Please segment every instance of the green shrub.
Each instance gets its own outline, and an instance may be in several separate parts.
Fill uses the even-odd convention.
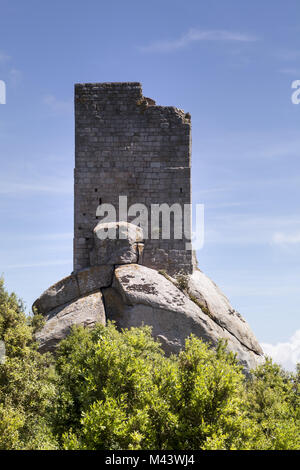
[[[134,450],[139,449],[172,450],[218,449],[300,449],[300,367],[295,374],[288,373],[269,359],[254,371],[250,379],[244,377],[234,355],[227,352],[225,342],[220,342],[216,351],[192,335],[187,339],[185,349],[177,356],[166,357],[159,344],[152,339],[150,327],[134,328],[120,332],[111,322],[107,326],[97,325],[93,330],[75,326],[72,332],[59,346],[55,359],[49,354],[40,355],[33,334],[42,324],[41,316],[26,317],[22,304],[15,295],[6,293],[1,279],[0,284],[0,339],[5,342],[7,354],[5,363],[0,365],[0,449],[79,449]]]
[[[62,433],[62,446],[67,449],[188,449],[211,448],[239,448],[250,433],[251,427],[242,408],[242,393],[244,377],[232,354],[227,353],[222,343],[216,352],[194,337],[189,338],[186,343],[186,350],[177,357],[166,358],[159,345],[151,337],[151,331],[148,327],[131,329],[122,333],[118,332],[112,323],[105,327],[100,325],[91,331],[81,328],[75,328],[73,334],[61,343],[57,359],[57,370],[62,380],[57,424]]]
[[[56,391],[53,366],[51,369],[52,359],[49,354],[43,355],[39,354],[33,336],[35,331],[41,320],[38,316],[34,318],[27,318],[24,312],[23,305],[14,294],[8,294],[4,288],[3,279],[0,279],[0,340],[5,341],[6,353],[6,359],[4,364],[0,364],[0,449],[50,449],[56,446],[55,440],[50,430],[49,411],[55,401]]]

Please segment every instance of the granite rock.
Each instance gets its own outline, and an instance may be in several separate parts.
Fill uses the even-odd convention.
[[[188,290],[189,294],[203,310],[208,312],[212,319],[220,326],[225,329],[238,339],[243,344],[249,349],[260,355],[263,354],[262,349],[245,319],[231,305],[229,301],[216,284],[202,272],[197,268],[192,275],[188,279]]]
[[[217,345],[218,341],[222,338],[228,341],[228,349],[236,353],[239,361],[247,372],[263,361],[263,356],[250,349],[229,331],[217,323],[194,302],[170,281],[156,271],[136,264],[118,266],[115,270],[115,274],[112,286],[103,290],[107,319],[114,320],[119,328],[127,328],[140,326],[144,324],[152,326],[152,335],[160,341],[166,353],[178,353],[184,346],[186,339],[191,333],[213,346]]]
[[[46,323],[42,329],[36,333],[36,339],[39,344],[39,351],[44,352],[49,351],[53,352],[60,341],[66,337],[70,332],[73,325],[81,325],[87,327],[92,327],[97,323],[106,324],[104,306],[101,292],[96,292],[83,297],[79,298],[74,301],[58,307],[50,311],[46,316]]]
[[[100,265],[98,266],[94,266],[85,269],[78,272],[76,276],[78,281],[78,286],[80,295],[85,295],[93,291],[109,285],[112,283],[113,273],[113,266],[109,265]]]
[[[71,275],[64,278],[48,288],[47,290],[43,292],[39,298],[35,301],[33,305],[33,309],[40,313],[44,315],[53,309],[61,305],[63,305],[79,297],[80,297],[79,289],[77,279],[75,275]]]
[[[94,244],[93,248],[90,252],[90,260],[91,266],[102,264],[113,265],[120,264],[137,263],[139,259],[139,254],[142,252],[141,245],[143,241],[143,230],[139,227],[133,224],[125,222],[112,222],[108,223],[98,223],[93,231],[94,237]],[[105,238],[107,232],[109,232],[109,236]]]
[[[45,315],[50,311],[69,302],[77,299],[82,296],[110,285],[112,281],[113,271],[113,267],[105,265],[90,267],[64,278],[47,289],[33,304],[33,310],[37,310],[37,312]]]

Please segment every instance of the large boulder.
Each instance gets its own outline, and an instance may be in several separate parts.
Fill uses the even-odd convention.
[[[45,316],[46,322],[43,328],[36,333],[36,339],[39,344],[39,352],[54,351],[60,341],[66,337],[70,332],[73,325],[81,325],[87,327],[92,327],[97,323],[105,324],[106,323],[104,306],[101,292],[96,292],[68,303],[52,310]]]
[[[80,296],[85,295],[96,290],[98,290],[111,284],[113,277],[113,267],[108,265],[99,265],[87,268],[80,271],[76,274]]]
[[[101,265],[88,268],[64,278],[47,289],[33,304],[33,310],[45,315],[52,310],[71,301],[75,300],[82,296],[109,285],[112,283],[113,270],[112,266]]]
[[[32,307],[34,311],[45,315],[46,314],[53,309],[61,305],[63,305],[79,297],[80,296],[79,291],[77,279],[73,274],[69,276],[64,278],[48,288],[47,290],[43,292],[39,298],[35,301]]]
[[[32,306],[46,317],[46,323],[42,330],[36,335],[41,351],[53,351],[61,339],[67,336],[72,325],[92,326],[99,322],[105,325],[106,319],[114,320],[119,328],[129,328],[142,325],[151,325],[153,337],[159,340],[167,354],[177,353],[184,347],[186,339],[191,333],[215,347],[221,338],[228,341],[228,349],[237,354],[238,359],[246,372],[263,362],[263,351],[247,323],[239,313],[233,309],[228,300],[212,280],[196,268],[191,275],[178,275],[176,279],[170,277],[166,274],[140,265],[143,248],[143,232],[138,226],[124,222],[107,224],[98,224],[94,229],[95,243],[91,256],[94,265],[71,275],[63,279],[46,290]],[[105,238],[102,233],[111,229],[116,238]]]
[[[228,299],[221,291],[217,285],[200,270],[196,269],[192,275],[188,277],[188,294],[200,307],[204,311],[206,311],[217,324],[228,331],[249,349],[254,351],[256,353],[262,355],[263,352],[249,325],[239,312],[236,311],[231,305]]]
[[[99,222],[93,230],[94,240],[94,244],[93,248],[90,252],[90,262],[91,266],[102,264],[113,265],[119,264],[138,263],[140,260],[142,254],[143,244],[143,229],[131,223],[123,222],[117,222],[103,223]]]
[[[206,309],[202,310],[199,305],[193,301],[178,288],[173,282],[154,270],[140,265],[133,264],[117,266],[112,286],[103,290],[107,318],[115,321],[119,328],[127,328],[144,325],[151,325],[153,336],[159,340],[167,353],[178,353],[184,346],[185,340],[191,333],[216,347],[220,337],[228,340],[228,348],[235,353],[246,372],[264,360],[262,354],[247,346],[247,341],[241,341],[226,328],[216,322]]]

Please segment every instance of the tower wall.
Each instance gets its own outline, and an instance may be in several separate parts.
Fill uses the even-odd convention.
[[[128,206],[137,203],[144,203],[150,211],[151,204],[178,203],[183,207],[191,202],[191,129],[190,116],[175,107],[156,106],[153,100],[143,97],[140,83],[109,83],[75,84],[75,209],[74,232],[74,272],[78,271],[90,265],[89,254],[93,241],[92,231],[97,223],[96,210],[99,205],[109,202],[118,208],[120,195],[128,197]],[[142,264],[157,269],[163,269],[171,274],[181,271],[192,272],[192,252],[185,249],[191,234],[180,240],[171,239],[163,240],[160,231],[158,240],[146,239]],[[152,223],[149,218],[149,236]]]

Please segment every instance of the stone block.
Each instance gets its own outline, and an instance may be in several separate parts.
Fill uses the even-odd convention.
[[[33,309],[36,309],[40,313],[44,315],[48,313],[51,310],[57,307],[57,306],[65,304],[79,297],[80,295],[77,279],[75,275],[71,275],[61,280],[50,287],[35,301],[33,305]]]
[[[138,262],[138,243],[143,242],[143,232],[141,228],[130,223],[124,222],[113,222],[109,223],[101,223],[97,224],[93,231],[94,235],[94,247],[91,251],[90,256],[90,260],[91,266],[103,264],[110,265],[134,263]],[[100,238],[107,231],[109,231],[109,238],[102,239]]]
[[[80,295],[85,295],[100,288],[109,286],[112,282],[113,272],[113,266],[109,265],[103,265],[99,266],[94,266],[85,269],[77,273],[77,277],[79,290]]]

